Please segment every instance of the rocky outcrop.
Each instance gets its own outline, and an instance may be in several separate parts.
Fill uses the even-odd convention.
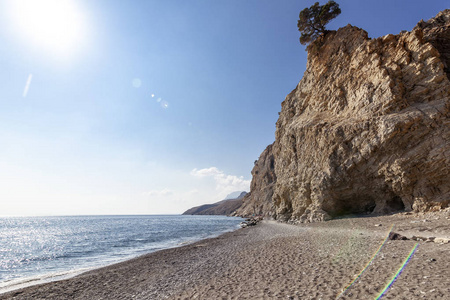
[[[424,211],[448,207],[450,200],[450,126],[449,38],[450,10],[446,10],[427,22],[422,21],[410,32],[370,39],[364,30],[349,25],[323,37],[321,47],[317,52],[308,54],[307,68],[300,83],[284,100],[276,128],[276,138],[273,148],[274,169],[273,180],[266,184],[259,173],[252,171],[253,177],[250,196],[245,201],[250,209],[265,205],[264,212],[273,214],[276,219],[303,222],[319,221],[346,214],[373,213],[387,213],[400,210],[411,210]],[[267,148],[255,166],[266,165]],[[267,196],[273,192],[272,202],[269,206]]]
[[[275,212],[272,200],[276,179],[273,152],[272,153],[273,145],[269,145],[262,153],[259,158],[255,163],[254,167],[251,173],[252,175],[252,179],[250,188],[251,192],[247,194],[244,198],[242,206],[233,215],[244,216],[260,215],[262,216],[271,217]]]
[[[434,18],[425,23],[422,19],[418,24],[416,28],[421,29],[424,34],[424,40],[430,43],[439,51],[441,60],[444,66],[444,69],[447,74],[447,76],[450,80],[450,29],[449,31],[450,24],[449,20],[450,16],[449,10],[448,9],[438,14],[435,18]]]
[[[247,192],[242,192],[237,198],[233,199],[227,199],[211,204],[207,204],[191,208],[184,212],[183,215],[229,215],[235,212],[239,208],[240,208],[243,202],[243,198],[247,195]]]

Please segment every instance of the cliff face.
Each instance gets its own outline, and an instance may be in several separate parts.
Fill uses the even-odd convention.
[[[271,217],[274,215],[275,211],[272,200],[273,193],[276,180],[273,151],[273,145],[269,145],[262,153],[259,158],[255,163],[255,165],[252,171],[252,179],[250,188],[251,192],[244,197],[242,206],[235,212],[235,215],[243,216],[260,215]]]
[[[369,39],[365,31],[349,25],[325,36],[320,50],[314,54],[309,53],[307,67],[300,84],[285,98],[276,128],[276,139],[273,145],[274,172],[272,181],[265,183],[254,170],[249,205],[254,208],[265,204],[264,210],[278,219],[304,222],[325,220],[339,215],[357,213],[386,213],[405,209],[422,211],[447,207],[450,201],[450,86],[449,77],[450,55],[449,38],[450,10],[446,10],[428,22],[421,21],[411,32],[403,32],[398,35],[389,35],[376,39]],[[254,168],[266,164],[267,148]],[[271,205],[267,204],[269,198],[273,199]]]

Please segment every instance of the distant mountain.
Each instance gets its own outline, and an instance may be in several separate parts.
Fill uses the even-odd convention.
[[[228,194],[224,199],[224,200],[233,199],[243,198],[247,193],[248,192],[242,191],[235,191],[235,192]],[[242,195],[243,194],[245,195]]]
[[[184,212],[183,215],[228,215],[232,213],[238,209],[242,205],[243,201],[242,200],[247,193],[248,192],[235,192],[228,195],[224,200],[211,204],[207,204],[199,206],[194,207]],[[228,198],[233,195],[238,195],[233,198]]]

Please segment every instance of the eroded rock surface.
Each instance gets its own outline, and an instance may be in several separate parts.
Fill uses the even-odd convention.
[[[447,207],[450,201],[450,84],[448,74],[450,52],[449,41],[450,10],[446,10],[427,22],[422,21],[410,32],[370,39],[364,30],[349,25],[325,36],[322,47],[315,53],[309,53],[307,67],[301,82],[284,100],[276,128],[276,138],[273,149],[276,182],[254,184],[256,173],[253,178],[250,196],[261,204],[268,202],[267,197],[273,192],[274,217],[281,220],[308,222],[325,220],[340,215],[355,213],[386,213],[402,210],[426,211]],[[262,154],[261,164],[265,164],[265,158]]]
[[[244,197],[242,206],[236,211],[235,215],[244,216],[259,215],[271,217],[275,212],[272,200],[274,185],[276,180],[273,151],[272,153],[273,145],[269,145],[262,153],[259,158],[255,163],[255,165],[252,171],[251,192]]]

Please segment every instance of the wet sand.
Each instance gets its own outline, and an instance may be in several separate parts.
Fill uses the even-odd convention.
[[[393,224],[393,231],[410,238],[414,236],[429,237],[450,237],[450,210],[440,212],[431,214],[398,214],[389,216],[339,219],[321,223],[293,225],[264,221],[253,227],[246,228],[182,247],[155,252],[132,260],[84,273],[74,278],[30,287],[0,295],[0,299],[337,299],[375,299],[392,279],[417,243],[418,247],[398,278],[385,293],[382,299],[450,299],[450,244],[439,244],[427,241],[401,240],[388,240],[378,252]],[[375,257],[355,283],[346,289],[376,253]]]

